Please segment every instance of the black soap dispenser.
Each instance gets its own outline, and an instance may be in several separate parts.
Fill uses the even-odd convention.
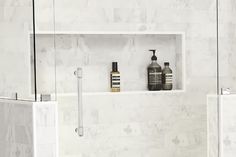
[[[153,52],[153,56],[151,57],[151,61],[152,61],[150,65],[149,65],[147,70],[148,72],[148,88],[150,91],[154,91],[161,90],[162,88],[162,70],[161,66],[157,63],[157,58],[155,54],[156,52],[156,50],[148,50],[152,52]]]

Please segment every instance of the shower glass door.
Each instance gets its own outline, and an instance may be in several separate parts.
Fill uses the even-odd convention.
[[[30,34],[33,34],[33,5],[31,0],[16,1],[12,0],[1,0],[0,3],[0,98],[12,99],[35,100],[34,92],[31,92],[33,86],[32,81],[34,74],[31,73],[31,63],[33,66],[34,58],[34,53],[31,54],[31,48],[34,46],[30,39]]]
[[[229,93],[236,93],[236,41],[236,22],[235,18],[236,12],[235,10],[236,6],[236,2],[234,1],[225,1],[227,2],[222,1],[224,2],[219,2],[219,62],[220,82],[220,87],[222,88],[222,92],[226,92],[227,95],[227,88]]]
[[[219,114],[219,120],[220,150],[221,157],[231,157],[235,156],[236,150],[236,125],[235,127],[236,121],[236,90],[236,18],[235,20],[236,12],[236,1],[220,1],[219,2],[219,82],[221,90]]]
[[[40,95],[51,95],[51,100],[55,100],[55,61],[54,42],[54,38],[42,41],[39,37],[45,33],[43,32],[51,32],[53,35],[54,29],[54,1],[52,0],[47,1],[27,0],[16,1],[14,0],[0,0],[0,99],[8,99],[32,101],[40,101]],[[39,48],[46,43],[52,45],[50,50]],[[44,71],[48,71],[47,75],[45,75]],[[42,53],[47,51],[50,53]]]

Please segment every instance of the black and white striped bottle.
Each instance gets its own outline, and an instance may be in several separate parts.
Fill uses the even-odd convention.
[[[120,72],[118,70],[118,63],[116,62],[112,62],[112,70],[110,76],[111,83],[110,84],[111,88],[111,92],[120,92]]]

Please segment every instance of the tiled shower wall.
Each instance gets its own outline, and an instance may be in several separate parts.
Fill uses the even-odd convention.
[[[63,96],[59,97],[59,131],[60,129],[59,140],[60,146],[59,150],[61,157],[73,157],[77,156],[88,157],[128,157],[132,156],[141,157],[154,157],[158,156],[167,157],[205,157],[207,152],[206,143],[206,114],[203,109],[206,105],[196,105],[192,104],[186,105],[182,102],[182,98],[183,93],[168,94],[157,94],[113,94],[108,96],[103,94],[99,95],[84,95],[84,132],[84,137],[78,137],[74,130],[77,126],[77,96]]]
[[[153,156],[160,154],[165,157],[190,157],[206,157],[207,152],[206,143],[206,136],[207,132],[206,121],[206,95],[209,93],[215,93],[216,87],[216,59],[215,0],[153,0],[149,1],[139,0],[78,0],[68,1],[56,0],[56,31],[63,31],[164,31],[177,32],[181,31],[186,33],[186,92],[182,93],[166,95],[122,95],[104,96],[100,95],[87,97],[86,95],[84,106],[87,113],[91,113],[90,120],[85,120],[85,125],[87,129],[85,133],[89,132],[85,138],[78,138],[74,133],[76,114],[75,110],[76,100],[76,96],[72,97],[59,97],[60,131],[60,150],[62,157],[87,156],[93,156],[95,153],[101,156],[117,156],[123,157],[135,154],[137,156]],[[52,30],[51,9],[52,3],[49,4],[47,0],[36,2],[37,8],[37,30],[44,31]],[[21,84],[25,84],[25,80],[30,80],[30,73],[28,61],[30,55],[30,51],[26,54],[22,54],[20,70],[22,75],[27,77],[15,77],[19,74],[14,72],[12,78],[18,78],[18,81],[12,80],[9,82],[2,81],[1,84],[6,84],[14,91],[15,86],[21,88]],[[7,17],[2,9],[0,17],[4,23],[8,24],[13,18],[20,19],[25,18],[19,12],[26,9],[19,7],[19,10],[13,11]],[[230,28],[234,30],[233,16],[224,14],[229,19],[222,29]],[[235,3],[233,0],[225,0],[225,6],[224,10],[232,10]],[[14,2],[10,0],[2,0],[1,4],[6,2],[14,6]],[[21,44],[13,51],[15,52],[23,45]],[[7,31],[9,25],[2,25]],[[3,73],[2,76],[7,77],[8,73]],[[163,129],[162,136],[158,135]],[[13,42],[14,48],[18,44]],[[5,45],[0,45],[3,50]],[[19,60],[16,56],[15,62]],[[231,37],[235,37],[234,33]],[[107,139],[110,135],[111,139]]]
[[[236,125],[235,127],[236,119],[235,121],[236,113],[236,106],[235,108],[236,100],[236,95],[221,96],[221,112],[222,110],[221,116],[222,122],[221,120],[222,125],[221,130],[222,134],[221,138],[222,142],[222,146],[223,150],[222,153],[224,157],[231,157],[235,156],[236,150],[235,151],[236,145]]]
[[[76,96],[59,96],[60,134],[60,155],[63,157],[86,156],[90,157],[95,156],[112,156],[116,157],[137,156],[149,157],[153,156],[174,157],[207,157],[207,133],[206,108],[207,100],[206,95],[210,93],[215,93],[216,89],[216,29],[215,0],[210,0],[190,1],[174,0],[158,1],[154,0],[150,1],[138,0],[122,0],[118,1],[104,0],[99,1],[93,0],[86,0],[64,1],[56,0],[56,31],[129,31],[186,32],[186,92],[180,93],[174,93],[165,95],[160,94],[106,95],[87,95],[84,97],[85,127],[85,137],[79,138],[74,132],[76,125],[76,118],[77,114],[76,109]],[[39,14],[38,21],[46,21],[45,16],[51,6],[45,7],[47,3],[42,3],[42,10],[44,14]],[[38,30],[47,30],[47,24],[38,22]],[[225,1],[225,10],[232,5],[233,1]]]
[[[236,144],[235,146],[236,136],[236,129],[235,124],[236,110],[235,106],[236,100],[236,95],[224,95],[219,97],[219,99],[221,103],[220,106],[220,125],[221,127],[220,132],[221,150],[220,152],[222,157],[231,157],[235,156],[235,152]],[[208,139],[209,153],[208,151],[209,156],[207,157],[214,157],[218,156],[218,116],[218,109],[216,103],[217,98],[214,96],[209,96],[208,99],[208,116],[207,114],[208,120]]]
[[[201,77],[202,72],[205,76],[209,75],[210,71],[214,71],[215,65],[212,60],[211,55],[215,55],[215,0],[210,0],[190,1],[178,0],[154,1],[134,0],[124,1],[126,0],[114,1],[102,0],[98,2],[94,0],[83,0],[66,2],[61,0],[55,1],[56,9],[56,30],[59,31],[142,31],[182,31],[187,33],[187,48],[188,60],[187,58],[188,76],[192,77],[195,75]],[[0,93],[3,95],[16,92],[27,95],[31,92],[31,87],[30,56],[29,33],[32,24],[31,7],[31,1],[26,0],[22,1],[5,0],[1,0],[0,5],[1,9],[0,13],[1,31],[1,44],[0,46],[3,57],[0,63],[2,64],[0,83],[2,87]],[[234,53],[236,36],[235,33],[235,1],[231,0],[225,0],[220,2],[221,9],[220,16],[220,32],[221,38],[220,42],[221,56],[221,73],[224,86],[236,88],[233,83],[235,80],[235,67],[234,63],[235,57]],[[37,30],[42,31],[48,31],[53,30],[53,1],[40,0],[42,1],[36,1],[36,8]],[[14,71],[20,71],[22,75],[19,77],[18,73]],[[198,69],[203,69],[201,73],[198,73]],[[10,76],[8,71],[13,71]],[[21,59],[21,63],[16,61]],[[7,59],[11,62],[6,63]],[[200,55],[202,58],[200,62]]]
[[[1,123],[0,128],[0,156],[3,157],[23,157],[21,156],[28,157],[32,157],[34,153],[33,136],[33,129],[32,106],[28,103],[22,103],[22,104],[11,102],[4,102],[0,101],[0,119]]]
[[[18,101],[4,100],[0,100],[0,123],[1,121],[0,130],[0,156],[3,157],[58,157],[57,124],[57,104],[54,102],[32,102]]]
[[[59,96],[60,148],[60,155],[63,157],[70,157],[81,156],[86,157],[101,156],[128,157],[132,156],[145,157],[163,156],[164,157],[207,157],[207,125],[206,114],[207,94],[216,92],[216,29],[215,0],[184,1],[180,0],[168,0],[164,1],[158,0],[147,1],[141,0],[122,0],[118,1],[112,0],[104,0],[100,1],[92,0],[62,1],[58,0],[56,3],[56,31],[123,31],[127,32],[131,31],[184,32],[186,36],[186,83],[186,92],[163,94],[159,93],[155,94],[148,94],[84,95],[84,113],[85,137],[79,138],[74,132],[77,114],[76,109],[76,96]],[[44,30],[45,25],[38,25],[39,29]]]

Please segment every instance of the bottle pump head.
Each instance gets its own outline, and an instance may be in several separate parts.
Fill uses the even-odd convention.
[[[156,50],[148,50],[152,52],[153,52],[153,56],[151,58],[152,62],[153,60],[156,61],[157,59],[157,58],[155,54],[156,52]]]
[[[113,72],[117,72],[118,70],[118,63],[116,62],[112,62],[112,70]]]

